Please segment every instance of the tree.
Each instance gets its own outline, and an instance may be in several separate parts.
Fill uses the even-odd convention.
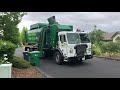
[[[90,31],[90,36],[92,44],[94,43],[98,43],[99,45],[99,42],[103,40],[103,34],[105,33],[107,32],[105,32],[100,29],[97,29],[96,26],[97,28],[96,24],[95,27],[94,25],[95,29],[91,32]]]
[[[23,45],[27,44],[26,43],[26,37],[25,33],[28,31],[27,27],[23,27],[21,34],[20,33],[20,38]]]
[[[101,29],[97,29],[97,26],[95,24],[94,29],[93,31],[89,33],[90,35],[92,46],[92,52],[97,55],[102,54],[104,51],[103,52],[104,48],[103,50],[101,46],[104,44],[103,39],[103,34],[107,32],[102,31]]]
[[[20,22],[22,18],[26,13],[27,12],[2,12],[0,15],[0,30],[1,30],[5,31],[3,33],[4,35],[2,39],[5,40],[9,41],[15,44],[18,44],[19,42],[19,28],[18,30],[17,26]]]

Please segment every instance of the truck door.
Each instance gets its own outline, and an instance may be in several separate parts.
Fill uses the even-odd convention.
[[[63,55],[67,55],[67,47],[66,36],[64,35],[60,35],[59,38],[59,42],[60,40],[59,45],[59,46],[61,50],[63,53]]]

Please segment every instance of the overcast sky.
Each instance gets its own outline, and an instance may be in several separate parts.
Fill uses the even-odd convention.
[[[74,29],[79,28],[82,30],[89,32],[93,30],[93,26],[96,25],[97,25],[98,28],[109,32],[120,31],[120,12],[28,12],[27,15],[25,15],[22,19],[21,23],[18,26],[20,30],[21,31],[23,27],[24,26],[28,28],[29,29],[31,24],[38,23],[48,23],[47,18],[52,16],[56,16],[56,21],[60,24],[73,25]]]

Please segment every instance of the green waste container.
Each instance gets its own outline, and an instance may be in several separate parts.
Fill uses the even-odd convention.
[[[31,51],[33,52],[29,52],[29,59],[30,63],[34,66],[39,66],[40,65],[40,61],[41,53],[38,51]]]

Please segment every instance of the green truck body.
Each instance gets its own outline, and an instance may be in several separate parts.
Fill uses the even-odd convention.
[[[37,45],[37,49],[41,52],[50,51],[52,51],[55,47],[57,43],[58,39],[58,32],[63,31],[73,31],[73,26],[71,25],[61,25],[52,21],[48,19],[49,23],[53,23],[52,24],[42,23],[37,23],[30,26],[30,30],[28,30],[27,34],[26,32],[27,43],[30,45]],[[49,52],[45,52],[47,53]]]

